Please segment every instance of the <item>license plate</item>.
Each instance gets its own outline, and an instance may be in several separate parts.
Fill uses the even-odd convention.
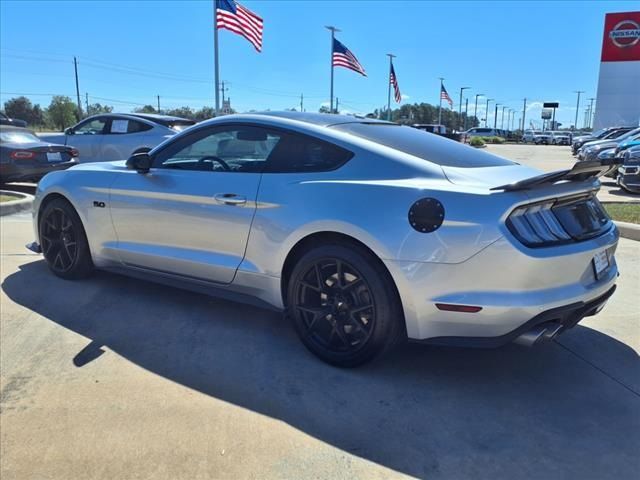
[[[600,279],[602,273],[606,271],[609,267],[609,258],[606,250],[596,254],[593,258],[593,265],[595,273],[596,279]]]
[[[46,154],[48,162],[60,162],[62,161],[62,157],[60,152],[47,152]]]

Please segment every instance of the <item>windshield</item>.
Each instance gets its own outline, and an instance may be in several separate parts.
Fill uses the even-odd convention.
[[[468,168],[512,165],[516,163],[439,136],[429,134],[413,128],[394,124],[347,123],[335,125],[332,128],[360,137],[414,156],[441,166]]]
[[[625,133],[619,133],[621,134],[610,138],[616,138],[616,140],[624,140],[630,138],[639,133],[640,133],[640,128],[636,128]]]
[[[4,131],[0,132],[0,142],[5,143],[32,143],[41,141],[36,135],[27,131],[23,131],[12,130],[8,131]]]

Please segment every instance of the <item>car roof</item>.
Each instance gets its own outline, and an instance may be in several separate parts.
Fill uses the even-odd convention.
[[[128,113],[126,114],[117,114],[120,115],[125,115],[137,117],[153,121],[165,121],[169,122],[174,121],[194,121],[192,120],[181,117],[166,115],[147,113]]]
[[[389,124],[390,122],[369,118],[364,116],[321,113],[282,111],[268,111],[264,112],[255,112],[254,115],[277,117],[325,127],[335,125],[351,123],[372,123]]]

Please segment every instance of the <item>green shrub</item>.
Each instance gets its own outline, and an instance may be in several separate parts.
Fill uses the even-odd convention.
[[[502,137],[494,136],[490,137],[481,137],[484,142],[486,143],[497,144],[501,144],[505,143],[506,140]]]
[[[472,137],[470,141],[470,145],[474,147],[481,147],[485,145],[485,141],[480,137],[475,136],[477,137]]]

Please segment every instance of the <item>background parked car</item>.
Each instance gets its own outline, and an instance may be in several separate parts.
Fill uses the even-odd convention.
[[[6,114],[0,112],[0,125],[6,125],[20,127],[27,127],[27,122],[26,122],[22,120],[9,118]]]
[[[465,141],[467,141],[473,137],[489,137],[500,136],[498,129],[478,127],[473,128],[469,129],[465,132],[463,134]]]
[[[551,131],[551,143],[554,145],[571,145],[571,133],[564,131]]]
[[[525,130],[522,137],[522,142],[525,143],[532,142],[534,141],[534,137],[537,132],[533,130]]]
[[[572,154],[576,156],[580,148],[590,141],[595,141],[604,139],[615,138],[633,129],[633,127],[607,127],[609,128],[602,129],[595,132],[590,135],[574,137],[572,143]]]
[[[72,147],[63,145],[53,144],[41,141],[32,131],[19,127],[0,125],[0,183],[6,183],[18,181],[37,181],[50,171],[63,170],[77,164],[78,151]]]
[[[595,160],[602,151],[618,147],[618,146],[627,140],[633,140],[640,135],[640,127],[625,133],[617,138],[588,142],[581,147],[578,152],[578,160]]]
[[[64,133],[41,134],[40,138],[46,141],[63,144],[72,144],[79,150],[81,162],[125,160],[135,153],[146,152],[184,128],[193,125],[194,121],[177,117],[147,114],[104,114],[86,118],[73,127],[66,129]]]
[[[534,135],[533,139],[533,143],[537,145],[542,145],[540,144],[548,145],[550,144],[552,140],[552,136],[551,132],[536,132]]]
[[[447,130],[446,126],[437,124],[413,124],[412,127],[421,130],[439,135],[453,140],[460,141],[463,134],[453,131]]]
[[[625,151],[623,157],[623,165],[618,170],[617,183],[621,188],[630,193],[640,193],[640,146],[633,146]]]

